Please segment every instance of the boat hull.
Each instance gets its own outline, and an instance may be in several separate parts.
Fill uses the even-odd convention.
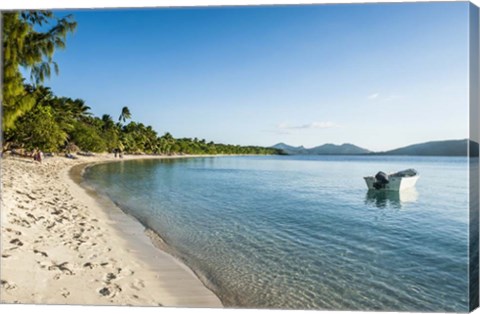
[[[383,190],[398,191],[414,187],[416,183],[419,178],[418,174],[417,176],[407,177],[390,177],[389,179],[389,183],[388,183],[382,188],[379,190]],[[376,181],[375,177],[369,176],[371,177],[364,177],[366,183],[369,190],[378,190],[373,186]]]

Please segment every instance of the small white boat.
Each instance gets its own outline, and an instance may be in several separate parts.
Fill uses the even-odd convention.
[[[405,170],[394,173],[388,175],[383,172],[379,172],[374,176],[368,176],[364,178],[369,190],[383,190],[398,191],[414,187],[416,183],[420,176],[416,170],[412,169]]]

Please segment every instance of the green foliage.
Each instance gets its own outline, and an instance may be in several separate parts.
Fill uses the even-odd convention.
[[[14,134],[15,142],[18,144],[22,143],[25,148],[29,150],[36,148],[38,148],[44,151],[57,151],[59,146],[64,144],[68,135],[60,126],[57,122],[52,108],[48,106],[37,106],[32,110],[30,111],[18,120]]]
[[[77,121],[70,135],[70,141],[74,143],[82,150],[87,151],[98,152],[102,152],[106,151],[107,147],[105,140],[101,136],[98,132],[95,127],[88,125],[83,122]]]
[[[66,36],[76,28],[76,24],[70,15],[59,20],[49,11],[23,11],[21,12],[2,12],[3,25],[2,32],[3,67],[2,102],[3,108],[2,127],[4,131],[12,129],[15,125],[16,120],[33,108],[35,101],[32,95],[24,87],[24,79],[21,75],[19,68],[21,66],[30,71],[30,78],[37,84],[43,82],[45,78],[50,77],[52,69],[58,74],[58,66],[53,60],[54,49],[64,49]],[[38,32],[35,28],[40,26],[49,28],[43,32]]]

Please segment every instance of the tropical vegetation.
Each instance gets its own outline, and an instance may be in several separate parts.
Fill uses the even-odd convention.
[[[54,50],[66,48],[67,35],[75,31],[77,24],[71,15],[59,18],[50,11],[23,11],[19,12],[2,12],[3,25],[2,32],[3,64],[2,105],[3,110],[2,121],[3,140],[2,152],[16,147],[28,150],[38,149],[49,152],[69,151],[74,147],[84,151],[99,152],[118,150],[128,153],[165,154],[274,154],[279,152],[275,149],[253,146],[226,145],[195,138],[175,138],[169,133],[159,136],[152,127],[139,122],[132,121],[132,114],[127,106],[122,107],[117,122],[108,113],[96,118],[91,112],[91,108],[82,100],[57,95],[48,87],[42,85],[53,73],[58,74],[58,66],[53,59]],[[27,73],[28,81],[21,73]]]

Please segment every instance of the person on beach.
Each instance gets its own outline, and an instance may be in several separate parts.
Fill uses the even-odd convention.
[[[117,154],[118,150],[116,147],[113,151],[114,153],[114,158],[117,158]]]
[[[37,161],[41,163],[42,161],[43,156],[42,155],[43,153],[37,148],[36,147],[33,153],[33,157],[34,161]]]

